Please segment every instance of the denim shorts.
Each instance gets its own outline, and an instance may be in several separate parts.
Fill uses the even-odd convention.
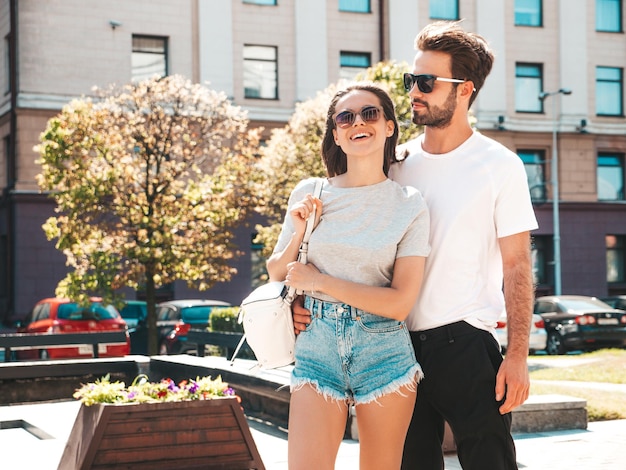
[[[414,389],[423,375],[421,368],[416,359],[409,332],[404,322],[375,315],[345,304],[328,302],[306,296],[305,305],[311,312],[311,323],[297,337],[295,352],[295,364],[291,378],[291,388],[292,392],[306,384],[314,386],[318,392],[330,399],[357,404],[369,403],[385,395],[399,391],[404,386]]]

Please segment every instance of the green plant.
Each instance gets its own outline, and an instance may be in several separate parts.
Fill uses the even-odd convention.
[[[243,332],[243,328],[238,322],[239,307],[226,307],[222,308],[218,308],[213,310],[209,319],[209,330],[215,332]]]
[[[209,331],[215,332],[236,333],[243,333],[243,327],[238,321],[240,307],[226,307],[213,310],[209,320]],[[232,351],[228,351],[226,347],[212,346],[207,346],[207,354],[212,355],[229,357]],[[255,359],[254,355],[250,349],[244,345],[237,357],[241,359]]]

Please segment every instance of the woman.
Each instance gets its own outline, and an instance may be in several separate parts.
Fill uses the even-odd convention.
[[[276,246],[267,264],[270,280],[285,280],[286,284],[305,291],[305,305],[312,313],[312,322],[296,341],[296,360],[292,375],[288,446],[290,469],[332,469],[344,433],[349,407],[354,402],[358,419],[361,469],[400,468],[403,445],[415,401],[417,384],[423,374],[411,346],[409,334],[403,322],[416,300],[422,280],[425,258],[429,252],[428,237],[429,217],[423,198],[415,188],[403,188],[386,177],[394,155],[398,132],[393,103],[386,92],[373,84],[358,83],[335,94],[328,111],[322,153],[328,175],[319,200],[311,196],[316,179],[310,178],[299,183],[290,196],[288,213]],[[309,243],[308,265],[296,262],[306,223],[315,204],[318,221]]]

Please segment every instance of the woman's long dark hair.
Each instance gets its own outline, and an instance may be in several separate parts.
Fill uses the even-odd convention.
[[[360,82],[352,85],[337,92],[333,98],[329,107],[326,120],[326,128],[322,143],[322,158],[329,177],[340,175],[347,171],[347,159],[346,155],[340,147],[335,143],[335,139],[332,131],[335,127],[335,123],[333,117],[335,115],[337,102],[352,91],[366,91],[372,93],[378,97],[382,107],[385,121],[391,120],[394,124],[394,132],[386,141],[384,151],[383,171],[387,176],[391,164],[395,159],[395,151],[399,133],[394,104],[389,95],[385,90],[374,84],[369,82]]]

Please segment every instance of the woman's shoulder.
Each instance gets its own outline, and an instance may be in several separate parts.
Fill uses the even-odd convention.
[[[394,180],[389,180],[392,186],[393,190],[400,198],[404,199],[415,200],[419,200],[423,199],[421,192],[416,188],[412,186],[406,185],[402,185]]]
[[[323,178],[315,177],[309,177],[311,178],[306,178],[298,182],[292,191],[292,194],[295,194],[303,196],[308,193],[313,193],[315,188],[316,183]]]

